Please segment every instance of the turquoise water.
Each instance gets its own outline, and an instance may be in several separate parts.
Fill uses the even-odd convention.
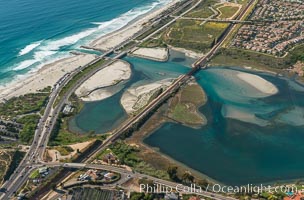
[[[120,123],[127,118],[127,114],[124,111],[120,103],[120,99],[125,89],[133,85],[139,85],[151,82],[168,78],[176,78],[181,74],[186,72],[190,69],[184,65],[187,60],[182,58],[179,62],[173,62],[171,61],[163,63],[160,62],[150,61],[138,58],[127,57],[125,60],[129,62],[132,66],[132,76],[130,80],[124,85],[122,90],[118,93],[113,96],[101,101],[86,103],[83,109],[69,124],[70,129],[76,132],[85,133],[90,131],[94,131],[97,133],[103,133],[107,132],[111,130]]]
[[[304,87],[292,80],[263,73],[252,72],[237,68],[221,68],[214,67],[199,72],[196,76],[197,81],[204,89],[208,97],[208,103],[199,109],[208,118],[208,124],[200,129],[194,129],[174,123],[166,123],[143,141],[149,145],[159,148],[161,152],[222,183],[229,184],[251,184],[294,179],[304,177],[303,167],[304,163],[301,159],[304,149],[303,143],[304,139],[304,100]],[[82,112],[74,118],[70,126],[85,132],[93,130],[99,134],[110,130],[123,121],[127,117],[119,102],[122,94],[125,89],[133,85],[139,85],[153,81],[176,77],[189,70],[188,66],[191,62],[180,55],[173,53],[170,61],[163,63],[128,57],[124,59],[132,64],[132,77],[119,93],[105,100],[86,104]],[[241,71],[258,75],[271,82],[278,88],[279,92],[272,96],[268,96],[237,78],[236,74]]]
[[[86,1],[82,0],[66,1],[55,0],[49,1],[28,0],[24,1],[20,0],[10,0],[8,1],[0,1],[0,84],[5,84],[15,79],[22,78],[27,75],[30,71],[36,70],[44,64],[68,56],[70,50],[79,50],[80,45],[87,44],[94,39],[100,36],[116,30],[122,27],[139,16],[164,5],[170,2],[170,0],[134,0],[126,2],[125,0],[94,0]]]
[[[304,152],[304,91],[304,87],[290,80],[261,73],[255,73],[270,81],[278,87],[279,93],[269,97],[261,97],[262,94],[245,84],[240,84],[235,75],[239,71],[228,68],[213,68],[199,72],[196,76],[199,83],[204,89],[208,96],[208,103],[199,109],[208,118],[208,125],[199,129],[195,129],[172,123],[165,124],[144,140],[144,142],[154,147],[158,147],[160,151],[196,170],[222,183],[236,185],[261,183],[302,178],[304,177],[304,162],[301,158]],[[244,113],[256,117],[245,119]],[[223,117],[233,113],[234,119]],[[228,114],[222,111],[231,106]]]

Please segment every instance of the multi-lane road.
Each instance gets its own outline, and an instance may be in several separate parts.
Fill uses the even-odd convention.
[[[178,190],[182,193],[187,194],[195,194],[214,199],[219,200],[236,200],[236,199],[228,196],[224,196],[221,194],[212,193],[212,192],[205,190],[199,187],[194,187],[190,190],[189,186],[184,185],[170,181],[165,180],[154,177],[136,172],[131,171],[124,168],[110,165],[96,164],[73,163],[47,163],[43,166],[56,167],[72,168],[81,169],[90,169],[103,170],[115,172],[124,175],[124,177],[128,177],[138,179],[147,179],[153,181],[155,185],[156,184],[168,187],[173,189],[171,190]],[[36,165],[38,167],[43,165]]]
[[[58,95],[63,88],[75,75],[79,73],[87,67],[103,59],[107,55],[115,50],[116,48],[110,50],[90,63],[77,69],[54,87],[50,95],[43,115],[40,120],[36,130],[32,145],[26,155],[8,181],[5,182],[2,187],[6,192],[1,193],[0,199],[9,199],[22,185],[28,178],[28,176],[36,163],[43,162],[43,156],[51,133],[53,129],[59,114],[64,105],[67,103],[69,98],[74,91],[85,81],[99,70],[115,62],[115,60],[111,59],[107,60],[103,65],[80,78],[77,83],[70,88],[63,96],[61,96],[59,101],[55,106],[55,102],[58,98]],[[230,25],[225,33],[214,47],[204,57],[200,59],[193,65],[193,69],[188,73],[179,77],[162,93],[145,107],[139,114],[123,123],[102,145],[100,150],[106,147],[116,139],[126,130],[142,119],[153,110],[183,84],[198,70],[208,62],[211,57],[215,54],[234,27],[234,25]],[[153,36],[161,30],[167,27],[178,19],[197,6],[202,1],[200,0],[189,9],[160,28],[143,39],[142,42],[145,41]],[[244,10],[238,15],[237,19],[240,21],[253,2],[252,0]],[[130,51],[135,46],[132,46],[124,51],[126,52]],[[133,36],[129,41],[134,40]],[[124,52],[120,55],[123,56]],[[150,177],[153,181],[153,177]]]

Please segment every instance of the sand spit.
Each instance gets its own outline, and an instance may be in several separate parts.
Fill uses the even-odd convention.
[[[104,99],[113,95],[121,89],[121,88],[117,87],[116,89],[109,89],[110,86],[113,86],[118,84],[124,81],[129,79],[131,76],[131,69],[130,64],[124,61],[119,60],[108,66],[102,69],[96,73],[81,85],[74,93],[84,101],[95,101]]]
[[[182,48],[181,48],[170,46],[170,49],[180,52],[184,53],[185,55],[185,56],[196,59],[200,58],[204,56],[204,53],[199,53],[189,50]]]
[[[169,53],[167,48],[138,48],[138,49],[132,52],[133,57],[134,56],[143,58],[157,61],[161,61],[163,62],[167,61],[169,57]]]
[[[35,93],[39,90],[43,89],[49,86],[53,86],[58,80],[66,74],[73,71],[80,66],[83,66],[95,59],[95,55],[90,55],[77,55],[67,58],[59,60],[53,63],[47,64],[37,71],[32,73],[25,79],[21,81],[15,81],[7,85],[0,88],[0,102],[4,99],[8,99],[19,96],[29,93]]]
[[[253,112],[246,110],[233,106],[224,105],[221,110],[223,117],[237,120],[241,121],[258,125],[264,127],[262,126],[266,126],[270,124],[268,121],[258,118]]]
[[[261,92],[266,94],[273,95],[277,93],[278,91],[277,87],[270,82],[256,75],[247,73],[239,72],[237,73],[237,77],[244,81],[255,88]]]
[[[149,103],[150,101],[156,97],[165,89],[172,83],[172,79],[167,79],[139,86],[131,87],[123,93],[121,100],[121,103],[123,107],[128,114],[131,114],[139,110]]]

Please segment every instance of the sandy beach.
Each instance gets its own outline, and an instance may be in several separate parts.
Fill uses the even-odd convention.
[[[238,72],[237,75],[237,77],[244,81],[255,88],[261,92],[269,95],[273,95],[277,93],[278,91],[277,87],[270,82],[256,75],[251,74],[247,73]]]
[[[121,104],[127,113],[130,114],[140,109],[148,103],[161,89],[165,89],[166,88],[170,85],[172,80],[170,79],[166,79],[159,81],[139,86],[135,86],[131,87],[127,90],[126,90],[122,96],[121,100]]]
[[[181,0],[172,0],[172,2],[156,10],[151,12],[132,23],[132,22],[127,26],[115,32],[102,37],[98,39],[97,39],[90,44],[91,47],[97,48],[105,51],[110,49],[122,43],[128,39],[141,30],[146,25],[147,25],[150,20],[158,16],[163,12]]]
[[[48,86],[52,86],[62,77],[67,73],[72,71],[78,67],[87,64],[95,58],[95,55],[76,55],[63,59],[57,61],[46,65],[37,71],[27,74],[27,76],[14,81],[6,85],[0,87],[0,101],[29,93],[34,93]],[[168,4],[158,9],[150,12],[142,17],[135,20],[131,22],[126,26],[121,29],[103,36],[96,40],[91,43],[90,46],[101,49],[106,50],[112,48],[125,41],[136,33],[140,31],[144,26],[148,24],[150,20],[156,17],[173,5],[181,0],[173,0]],[[163,54],[158,54],[161,52],[157,51],[155,52],[155,57],[160,57],[165,59]],[[92,96],[99,96],[102,94],[93,93]],[[146,54],[146,50],[142,51],[140,53]],[[109,92],[108,96],[113,92]],[[92,99],[99,98],[95,97]],[[103,94],[107,93],[105,91]]]
[[[3,101],[5,99],[9,99],[13,97],[20,96],[29,93],[35,93],[39,90],[43,89],[49,86],[53,86],[57,81],[67,73],[71,72],[75,69],[88,63],[95,59],[95,55],[89,55],[76,55],[68,58],[62,59],[50,64],[44,66],[36,72],[29,74],[29,77],[21,81],[15,81],[6,86],[2,86],[0,89],[0,101]]]
[[[167,48],[139,48],[132,52],[133,57],[134,56],[139,57],[152,60],[159,61],[167,61],[169,57],[169,53]]]
[[[132,71],[131,70],[130,64],[125,61],[123,61],[119,60],[99,71],[92,76],[79,87],[74,93],[84,101],[95,101],[104,99],[111,96],[117,92],[122,88],[120,87],[119,89],[119,87],[113,90],[109,90],[108,87],[116,85],[122,82],[123,81],[128,80],[131,76]]]

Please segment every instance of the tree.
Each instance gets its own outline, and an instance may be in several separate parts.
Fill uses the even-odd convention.
[[[55,190],[56,189],[56,185],[57,184],[53,183],[51,185],[52,190]]]
[[[187,171],[183,174],[182,179],[182,181],[187,184],[192,183],[193,183],[194,179],[194,175],[193,177],[192,174],[188,171]]]
[[[170,179],[174,180],[175,181],[179,180],[177,176],[177,171],[178,167],[176,166],[169,166],[167,170],[167,172],[169,175]]]

